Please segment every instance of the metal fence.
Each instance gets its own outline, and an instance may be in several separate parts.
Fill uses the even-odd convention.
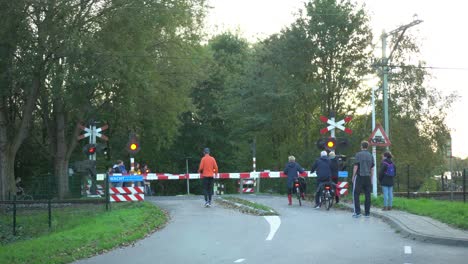
[[[66,198],[59,199],[55,182],[55,177],[49,173],[45,175],[39,175],[20,181],[19,185],[23,191],[22,193],[10,193],[6,200],[0,201],[0,245],[50,232],[61,229],[64,224],[71,225],[76,219],[83,219],[75,216],[79,215],[83,216],[90,213],[109,210],[110,206],[108,199],[105,199],[105,195],[91,195],[92,186],[88,175],[75,175],[69,178],[69,192]]]
[[[466,202],[466,184],[467,176],[466,174],[467,168],[459,171],[452,171],[451,173],[444,175],[434,175],[429,171],[418,169],[414,166],[408,165],[407,164],[399,167],[397,175],[395,178],[394,192],[396,196],[411,198],[431,198],[445,200],[462,201]]]

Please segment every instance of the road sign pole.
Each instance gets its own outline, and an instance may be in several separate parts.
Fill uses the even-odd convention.
[[[373,176],[373,196],[376,197],[377,197],[377,171],[376,146],[373,146],[372,148],[372,152],[374,161],[374,165],[373,170],[374,171]],[[375,90],[378,88],[372,88],[372,131],[374,131],[375,127]]]

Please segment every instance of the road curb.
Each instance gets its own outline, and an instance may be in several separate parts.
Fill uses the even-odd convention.
[[[215,197],[215,201],[230,208],[233,208],[238,210],[243,213],[260,216],[264,216],[279,215],[275,212],[272,212],[263,210],[261,209],[255,208],[242,204],[238,203],[225,199],[221,197],[217,197],[216,199]]]
[[[371,211],[371,215],[375,217],[379,218],[383,220],[404,237],[413,240],[423,242],[443,245],[454,246],[468,247],[468,241],[467,239],[448,237],[434,236],[423,234],[413,230],[407,226],[401,221],[394,217]],[[353,211],[352,205],[342,204],[346,208],[341,208],[344,210]]]

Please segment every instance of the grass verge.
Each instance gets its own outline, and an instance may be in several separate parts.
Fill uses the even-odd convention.
[[[397,210],[406,211],[418,215],[427,216],[447,224],[461,229],[468,230],[468,204],[456,201],[445,201],[421,198],[415,199],[410,199],[399,197],[394,197],[393,202],[393,208]],[[372,197],[372,206],[375,207],[383,208],[383,198],[381,195],[376,198]],[[348,196],[341,200],[345,201],[352,202],[352,196]],[[363,204],[364,196],[360,196],[361,204]]]
[[[108,212],[98,212],[94,214],[91,211],[84,215],[75,215],[75,220],[68,223],[61,218],[58,211],[54,217],[60,219],[61,226],[56,228],[53,232],[45,234],[39,235],[39,237],[7,244],[0,247],[0,263],[68,263],[80,259],[92,256],[99,253],[104,252],[121,245],[127,245],[137,240],[142,238],[167,222],[167,218],[163,211],[148,202],[142,203],[130,203],[114,205],[112,210]],[[66,212],[61,212],[65,215],[71,215]],[[38,219],[44,216],[38,215]]]
[[[260,215],[279,215],[275,210],[267,206],[253,202],[243,199],[236,197],[228,196],[224,196],[226,197],[222,197],[222,199],[232,202],[240,204],[257,210],[262,211],[262,214]]]

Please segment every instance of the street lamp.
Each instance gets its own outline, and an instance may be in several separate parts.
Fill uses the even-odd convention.
[[[381,36],[382,46],[382,58],[381,62],[383,78],[383,94],[384,116],[384,128],[386,133],[389,138],[390,136],[389,120],[388,107],[388,77],[389,63],[391,60],[394,52],[402,39],[404,34],[407,29],[411,27],[419,24],[424,21],[417,19],[416,15],[415,20],[405,25],[399,27],[393,30],[388,33],[383,32]],[[398,38],[393,47],[388,58],[386,54],[387,44],[387,37],[391,35],[396,35],[399,34]]]

